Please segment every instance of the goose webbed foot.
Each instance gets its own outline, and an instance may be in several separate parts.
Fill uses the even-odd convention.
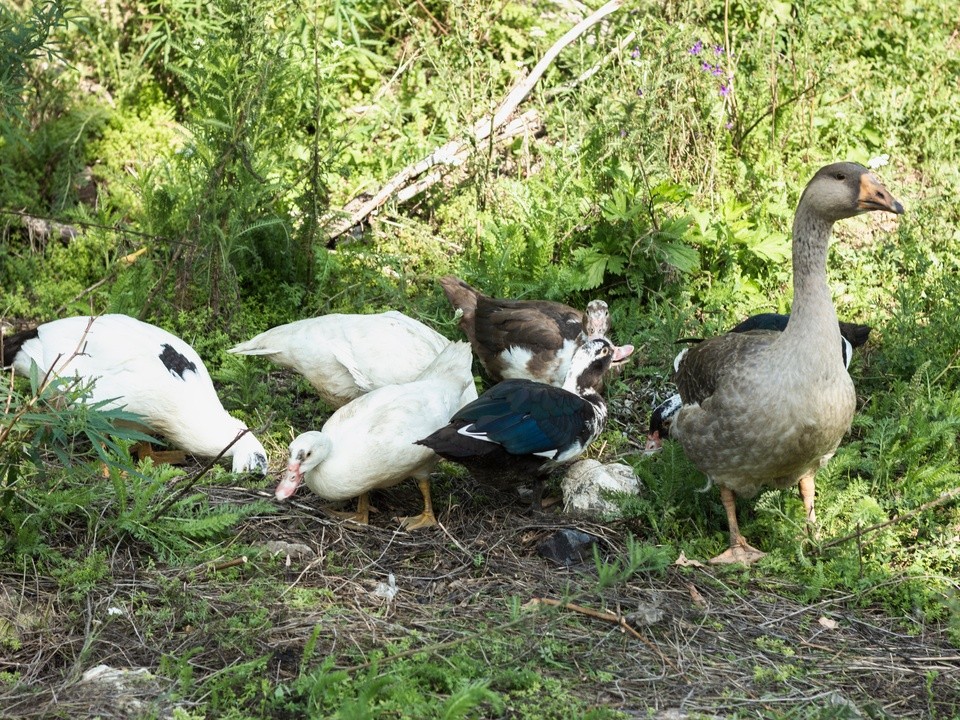
[[[752,564],[767,554],[751,546],[741,537],[740,542],[732,546],[722,553],[708,561],[712,564],[733,564],[738,563],[746,565]]]
[[[709,560],[710,564],[728,564],[739,563],[749,565],[764,557],[765,553],[749,545],[740,532],[736,515],[735,498],[734,492],[728,487],[721,485],[720,490],[721,500],[724,506],[728,520],[730,541],[728,550]]]

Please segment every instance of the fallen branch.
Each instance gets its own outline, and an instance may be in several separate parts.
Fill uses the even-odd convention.
[[[627,633],[640,640],[658,655],[665,664],[670,666],[675,672],[680,673],[679,668],[661,652],[659,648],[629,624],[626,617],[606,611],[598,610],[570,602],[562,601],[551,598],[542,597],[531,599],[527,605],[547,605],[573,611],[594,618],[615,624],[620,627],[621,631]]]
[[[450,141],[419,161],[401,170],[370,198],[353,209],[354,200],[343,207],[347,217],[335,222],[328,232],[328,241],[333,241],[359,224],[402,189],[415,183],[416,179],[432,168],[439,166],[456,167],[477,146],[496,132],[507,120],[527,96],[562,50],[622,5],[623,0],[611,0],[571,28],[547,51],[528,76],[517,83],[500,104],[493,115],[489,115],[476,122],[467,135]],[[418,183],[421,190],[437,182],[442,175],[442,170],[428,184]]]
[[[19,216],[22,225],[27,231],[31,246],[34,247],[34,241],[39,238],[41,246],[45,245],[49,239],[56,238],[65,243],[75,239],[80,233],[76,227],[22,213]]]
[[[960,497],[960,486],[944,492],[939,497],[922,505],[907,513],[901,515],[897,515],[886,521],[872,525],[826,543],[815,549],[814,554],[873,532],[880,529],[903,522],[927,510],[944,504]]]

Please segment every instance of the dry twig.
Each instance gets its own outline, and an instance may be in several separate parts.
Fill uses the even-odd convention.
[[[631,626],[624,616],[606,611],[597,610],[571,602],[561,601],[551,598],[541,597],[532,599],[529,604],[542,604],[569,610],[612,623],[620,627],[621,631],[629,634],[643,642],[660,657],[664,664],[668,665],[676,672],[680,672],[676,665],[660,651],[657,646]]]
[[[500,104],[494,114],[486,116],[474,124],[473,128],[464,136],[450,141],[419,161],[404,168],[379,189],[372,197],[353,209],[354,200],[345,206],[346,218],[335,223],[329,231],[328,240],[334,240],[362,222],[391,198],[407,189],[403,197],[409,197],[425,189],[439,180],[443,172],[439,170],[427,178],[417,179],[429,170],[438,166],[454,167],[461,164],[472,149],[496,133],[531,91],[561,51],[622,5],[623,0],[611,0],[578,23],[566,33],[549,49],[527,77],[518,82]]]

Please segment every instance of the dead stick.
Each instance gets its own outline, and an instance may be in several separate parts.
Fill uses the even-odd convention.
[[[611,0],[565,33],[545,54],[528,76],[514,86],[492,116],[488,116],[475,123],[469,138],[472,143],[480,143],[504,123],[533,88],[561,51],[608,15],[619,9],[624,0]],[[451,160],[468,144],[468,138],[457,138],[445,144],[423,159],[403,169],[390,180],[370,199],[331,229],[329,239],[335,239],[365,219],[388,200],[399,189],[409,184],[416,177],[438,164],[451,164]]]
[[[174,504],[184,497],[203,476],[208,473],[213,466],[246,434],[250,432],[249,428],[245,428],[237,432],[235,437],[227,446],[222,449],[218,455],[207,462],[207,464],[176,493],[170,497],[167,501],[150,516],[150,522],[155,521]]]
[[[560,601],[552,598],[540,597],[542,598],[533,598],[530,602],[536,604],[543,604],[569,610],[612,623],[619,626],[621,630],[627,632],[644,643],[660,657],[662,661],[678,673],[680,672],[676,665],[660,651],[658,647],[629,624],[624,616],[604,611],[597,610],[571,602]]]
[[[218,564],[214,563],[208,564],[207,569],[211,572],[218,572],[233,567],[246,564],[248,561],[247,555],[244,555]]]
[[[833,540],[820,546],[815,552],[821,552],[826,549],[889,526],[900,523],[934,507],[944,504],[960,496],[960,486],[944,492],[939,497],[922,505],[907,513],[900,515],[899,514],[888,520],[857,531]]]

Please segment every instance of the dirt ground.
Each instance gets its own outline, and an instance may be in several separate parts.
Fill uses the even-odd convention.
[[[0,716],[13,718],[166,715],[161,700],[175,683],[158,672],[162,658],[189,652],[195,679],[251,659],[248,648],[234,647],[219,633],[189,621],[189,598],[201,599],[223,617],[252,610],[237,603],[237,585],[273,578],[278,589],[266,608],[266,632],[246,640],[257,656],[268,656],[272,680],[294,678],[310,635],[319,625],[315,657],[353,657],[392,642],[412,643],[410,650],[441,654],[458,643],[501,632],[526,634],[529,657],[544,656],[546,643],[567,653],[555,666],[545,662],[542,672],[559,674],[588,704],[619,709],[634,717],[804,716],[804,708],[835,708],[822,717],[960,717],[960,656],[942,628],[857,608],[857,597],[836,594],[807,607],[789,598],[791,588],[750,574],[692,565],[637,575],[625,583],[599,590],[593,560],[566,568],[540,557],[536,546],[560,528],[573,527],[597,537],[602,554],[612,559],[622,553],[625,539],[621,528],[526,511],[513,495],[491,491],[479,500],[465,482],[453,479],[451,490],[436,502],[442,527],[414,533],[397,532],[391,515],[418,508],[419,496],[412,482],[373,496],[381,510],[364,529],[324,514],[319,499],[302,492],[278,514],[247,519],[217,570],[159,566],[121,546],[110,557],[113,585],[88,595],[82,618],[69,615],[53,580],[25,573],[0,577],[0,617],[18,629],[17,642],[2,645],[0,672],[16,672],[31,688],[25,692],[0,684]],[[82,673],[101,663],[116,668],[149,668],[155,675],[123,691],[129,698],[82,680]],[[212,502],[243,502],[269,495],[267,489],[207,488]],[[375,595],[374,588],[393,574],[398,592],[391,601]],[[148,615],[178,596],[185,604],[161,618]],[[305,589],[323,600],[312,606],[287,601]],[[125,609],[117,619],[104,623],[110,605]],[[512,599],[524,606],[518,616],[507,612]],[[519,662],[525,658],[497,659],[491,654],[489,663]]]

